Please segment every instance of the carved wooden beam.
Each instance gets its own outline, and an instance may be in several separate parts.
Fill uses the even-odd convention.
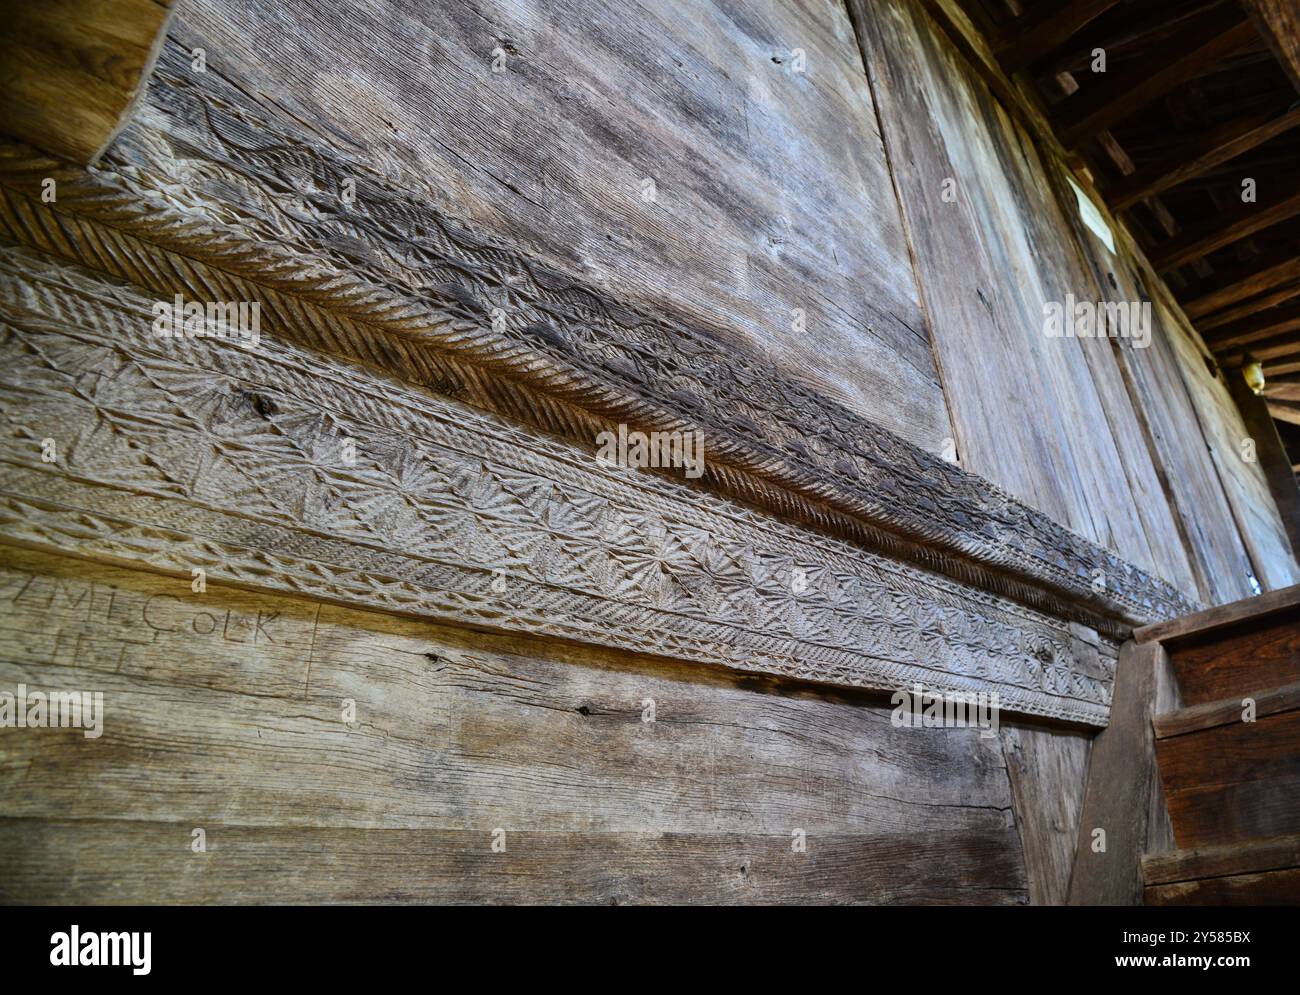
[[[6,540],[189,578],[196,565],[211,579],[473,627],[566,639],[759,674],[888,692],[917,683],[934,690],[997,692],[1003,709],[1095,725],[1106,724],[1117,644],[1094,630],[684,485],[666,475],[603,463],[594,450],[395,382],[392,377],[291,342],[284,319],[326,321],[295,306],[268,308],[256,346],[226,338],[158,335],[151,295],[46,255],[9,246],[0,251],[0,358],[23,376],[0,381],[0,408],[10,429],[0,440],[0,533]],[[206,286],[234,296],[248,287],[209,269]],[[58,460],[43,462],[40,441],[51,434],[58,445]]]
[[[1251,20],[1230,6],[1216,8],[1197,18],[1164,46],[1167,57],[1161,65],[1142,64],[1119,74],[1101,76],[1062,104],[1058,115],[1061,142],[1068,148],[1076,148],[1088,139],[1193,78],[1218,60],[1255,39],[1256,32]]]
[[[1124,178],[1107,191],[1107,199],[1113,210],[1122,210],[1141,200],[1176,186],[1244,153],[1300,125],[1300,103],[1280,112],[1268,112],[1230,121],[1203,134],[1194,136],[1178,146],[1165,157],[1149,167]]]
[[[162,294],[203,289],[213,267],[274,307],[311,314],[284,325],[347,350],[367,362],[390,365],[398,354],[412,367],[393,371],[591,446],[596,431],[617,421],[648,430],[701,430],[710,441],[704,485],[809,521],[880,549],[1027,602],[1116,624],[1186,611],[1187,599],[1170,586],[1066,530],[991,484],[892,435],[798,382],[790,380],[694,329],[618,305],[504,246],[484,244],[426,200],[257,117],[244,98],[210,74],[203,87],[190,86],[185,65],[168,68],[166,55],[153,83],[153,103],[176,110],[166,134],[204,129],[177,151],[163,132],[138,121],[113,147],[113,170],[59,173],[57,204],[39,203],[40,181],[53,166],[16,147],[0,152],[1,226],[11,237],[119,273]],[[489,317],[498,300],[509,301],[509,319],[499,331]],[[56,216],[84,233],[81,245],[60,236]],[[350,206],[335,194],[352,177],[358,193]],[[231,196],[245,206],[238,228],[229,224]],[[275,212],[252,214],[249,205],[279,204]],[[166,256],[148,264],[131,253]],[[177,189],[185,189],[184,205],[171,200]]]
[[[51,153],[84,165],[95,161],[121,127],[143,87],[163,41],[172,0],[43,0],[5,5],[3,30],[0,34],[0,131]]]

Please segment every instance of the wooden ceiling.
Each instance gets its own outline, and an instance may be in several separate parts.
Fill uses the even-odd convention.
[[[1300,0],[962,0],[965,11],[984,32],[1004,71],[1035,96],[1062,145],[1081,158],[1113,210],[1122,215],[1228,374],[1252,359],[1262,363],[1267,380],[1264,395],[1294,464],[1300,470]],[[1096,50],[1105,51],[1106,72],[1092,71]],[[1255,200],[1243,201],[1243,182],[1254,180]]]

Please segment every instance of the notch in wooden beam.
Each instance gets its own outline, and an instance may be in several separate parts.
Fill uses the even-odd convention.
[[[1158,64],[1137,64],[1118,74],[1097,74],[1075,95],[1062,103],[1058,119],[1060,140],[1068,148],[1076,148],[1102,130],[1108,128],[1198,75],[1225,56],[1248,44],[1259,36],[1252,21],[1232,5],[1216,7],[1197,18],[1167,42],[1162,51],[1166,57]]]

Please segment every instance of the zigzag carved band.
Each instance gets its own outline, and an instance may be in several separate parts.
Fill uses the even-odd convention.
[[[1181,615],[1197,607],[1169,585],[1056,524],[987,482],[924,452],[798,383],[767,369],[700,331],[621,307],[501,246],[482,244],[441,213],[370,172],[261,121],[234,96],[197,90],[163,67],[151,91],[155,103],[113,148],[105,169],[88,172],[61,167],[19,146],[0,148],[0,224],[9,236],[161,292],[233,300],[236,288],[271,305],[275,329],[587,443],[613,419],[646,429],[700,429],[709,441],[706,485],[985,588],[1116,633],[1124,625]],[[56,204],[39,202],[40,181],[49,175],[59,180]],[[345,205],[335,194],[346,177],[356,180],[356,201]],[[495,307],[507,313],[506,327],[494,329],[489,316]]]
[[[86,271],[10,245],[0,251],[0,356],[8,373],[0,383],[0,531],[8,540],[180,574],[201,565],[211,578],[467,625],[564,638],[762,674],[886,691],[915,683],[943,691],[997,691],[1005,709],[1095,725],[1106,722],[1114,673],[1116,644],[1075,625],[656,475],[602,464],[587,450],[287,343],[267,342],[252,352],[225,341],[164,338],[153,333],[148,297]],[[42,439],[57,442],[57,460],[42,461]]]

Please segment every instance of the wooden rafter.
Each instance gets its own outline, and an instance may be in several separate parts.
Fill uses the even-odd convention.
[[[1270,111],[1238,120],[1233,120],[1187,140],[1178,146],[1167,156],[1151,166],[1138,171],[1115,184],[1108,194],[1108,200],[1113,210],[1122,210],[1143,199],[1171,188],[1200,175],[1300,125],[1300,103],[1280,112]]]
[[[1151,254],[1151,261],[1158,271],[1167,272],[1249,236],[1300,214],[1300,190],[1295,190],[1263,206],[1258,203],[1243,203],[1219,217],[1213,217],[1154,249]]]
[[[1011,23],[1004,31],[996,48],[999,61],[1008,74],[1016,72],[1057,49],[1079,30],[1117,4],[1120,0],[1072,0],[1063,6],[1055,4],[1040,5],[1038,10]]]
[[[1300,303],[1288,307],[1272,309],[1220,328],[1213,336],[1208,337],[1207,342],[1212,351],[1218,352],[1263,341],[1288,332],[1300,331]]]
[[[1300,243],[1290,242],[1281,247],[1229,270],[1223,271],[1205,285],[1192,289],[1199,295],[1183,305],[1185,312],[1194,319],[1210,314],[1238,302],[1283,285],[1300,278]]]
[[[1300,296],[1300,281],[1283,287],[1197,321],[1197,326],[1204,332],[1223,327],[1247,317],[1257,314]]]
[[[1161,65],[1140,64],[1118,74],[1107,74],[1091,86],[1086,86],[1062,104],[1060,112],[1060,139],[1067,148],[1076,148],[1085,141],[1203,72],[1205,68],[1254,40],[1258,35],[1251,20],[1232,6],[1214,8],[1191,22],[1161,49],[1169,55]]]

